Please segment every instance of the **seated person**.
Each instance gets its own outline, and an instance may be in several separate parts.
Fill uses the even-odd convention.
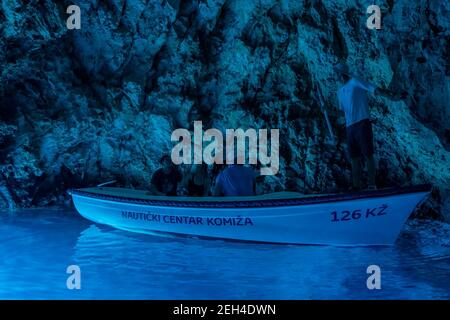
[[[192,165],[190,173],[188,176],[187,187],[187,192],[189,196],[208,196],[209,189],[210,183],[210,178],[208,174],[208,166],[204,163],[198,165]]]
[[[217,176],[214,192],[214,196],[250,196],[255,195],[256,185],[255,181],[257,175],[255,171],[251,168],[243,165],[235,164],[229,166]]]
[[[155,171],[152,177],[151,182],[150,192],[155,195],[170,196],[176,196],[177,194],[178,183],[182,180],[182,176],[179,171],[177,167],[172,163],[170,156],[164,155],[160,161],[162,168]]]

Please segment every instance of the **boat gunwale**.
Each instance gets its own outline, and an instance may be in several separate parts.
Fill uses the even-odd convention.
[[[378,198],[417,193],[431,192],[432,186],[429,184],[422,184],[420,185],[396,188],[390,188],[378,190],[370,190],[348,193],[299,197],[300,198],[274,199],[248,199],[225,201],[209,200],[211,201],[192,201],[159,199],[143,199],[97,193],[91,192],[81,189],[73,189],[68,192],[72,195],[76,195],[103,200],[141,205],[168,207],[197,208],[260,208],[281,207],[307,205],[346,201],[375,198]]]

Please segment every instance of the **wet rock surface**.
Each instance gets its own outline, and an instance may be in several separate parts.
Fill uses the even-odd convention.
[[[208,0],[167,1],[141,0],[78,1],[82,14],[81,30],[67,30],[66,25],[68,1],[3,1],[0,7],[0,133],[0,207],[39,206],[61,203],[68,200],[65,192],[68,188],[92,185],[115,179],[124,187],[146,188],[160,158],[171,151],[170,135],[175,128],[192,128],[193,120],[202,120],[207,128],[280,128],[280,173],[276,176],[266,178],[260,188],[261,192],[293,190],[305,193],[344,191],[350,184],[350,163],[346,154],[344,115],[336,108],[337,82],[332,68],[338,61],[346,60],[352,71],[376,85],[407,93],[405,101],[393,102],[377,96],[370,99],[378,166],[377,181],[379,187],[430,182],[436,187],[433,197],[414,214],[419,217],[450,218],[450,90],[449,65],[450,7],[443,1],[379,1],[382,12],[382,30],[369,30],[366,26],[368,4],[363,1],[269,0]],[[331,143],[318,98],[319,92],[323,95],[337,143]]]

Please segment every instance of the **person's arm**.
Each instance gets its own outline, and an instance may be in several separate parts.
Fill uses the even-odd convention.
[[[365,81],[357,78],[352,78],[351,80],[355,86],[371,93],[375,93],[377,87],[368,82]]]
[[[158,182],[160,173],[158,170],[153,174],[151,181],[151,183],[149,188],[149,192],[146,193],[150,195],[164,196],[166,194],[164,194],[158,190],[156,186]]]
[[[176,179],[175,180],[176,189],[175,191],[178,196],[178,191],[183,192],[183,189],[187,189],[186,185],[182,183],[184,182],[184,180],[183,176],[178,168],[173,169],[175,170]]]
[[[340,97],[339,96],[339,92],[336,97],[337,99],[337,106],[339,110],[343,110]]]
[[[189,170],[190,171],[186,171],[184,175],[183,174],[180,183],[179,181],[179,186],[181,186],[185,188],[187,188],[189,181],[191,177],[191,171]]]
[[[257,171],[254,169],[252,169],[253,179],[253,192],[255,196],[257,193],[257,186],[263,181],[265,176],[261,175],[259,175]]]
[[[394,93],[390,90],[382,88],[376,88],[375,93],[375,95],[379,95],[389,99],[393,101],[399,101],[404,99],[405,98],[406,98],[404,93],[403,93],[400,95],[398,95]]]
[[[147,194],[152,195],[161,196],[165,196],[165,194],[157,190],[157,188],[153,185],[151,185],[148,192],[147,193]]]
[[[223,196],[224,192],[223,191],[222,185],[220,177],[220,173],[219,175],[216,179],[216,180],[213,192],[213,196]]]
[[[223,196],[223,190],[221,184],[217,183],[216,182],[214,189],[213,196]]]
[[[397,101],[401,100],[405,98],[403,94],[402,95],[398,95],[391,91],[391,90],[379,87],[377,87],[371,84],[360,79],[353,79],[353,80],[358,87],[362,89],[372,93],[376,95],[380,95],[381,96],[389,99],[393,101]]]
[[[208,174],[209,173],[206,173],[204,189],[204,194],[202,195],[207,196],[209,195],[209,191],[211,182],[211,180]]]

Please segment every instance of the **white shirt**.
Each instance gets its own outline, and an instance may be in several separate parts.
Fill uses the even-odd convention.
[[[344,86],[339,89],[337,95],[338,95],[339,107],[344,111],[346,119],[346,127],[358,122],[369,118],[369,112],[367,100],[367,92],[374,93],[376,87],[371,84],[356,78],[351,78]]]

